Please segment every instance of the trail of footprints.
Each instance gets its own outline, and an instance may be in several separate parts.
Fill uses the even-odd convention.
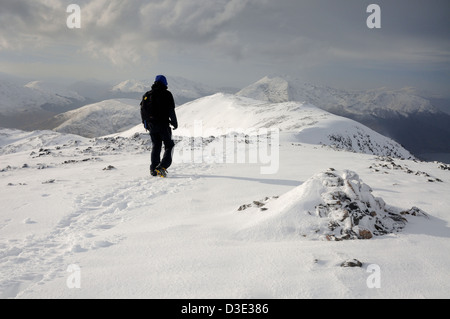
[[[66,270],[69,258],[81,253],[97,249],[102,249],[115,245],[125,239],[125,235],[120,235],[116,232],[107,232],[119,224],[133,218],[133,214],[139,213],[139,207],[151,207],[153,202],[163,195],[176,192],[192,183],[193,177],[185,177],[160,181],[142,175],[117,187],[104,190],[94,186],[84,194],[80,195],[74,199],[72,212],[62,218],[50,232],[44,235],[30,235],[25,239],[0,238],[0,298],[18,297],[23,292],[53,279],[57,276],[67,276]],[[103,161],[102,156],[127,153],[141,154],[149,152],[149,139],[147,135],[137,134],[131,138],[102,138],[90,140],[88,144],[74,141],[48,148],[42,148],[29,154],[31,159],[38,158],[43,164],[24,164],[18,167],[8,166],[4,168],[0,167],[0,172],[18,172],[24,169],[48,169],[70,165],[78,165],[88,161]],[[21,150],[21,145],[1,150],[8,154]],[[11,220],[0,220],[0,229],[7,227]],[[9,187],[17,186],[28,187],[25,183],[10,183]],[[198,166],[185,165],[184,169],[195,170]],[[32,225],[36,223],[30,219],[23,222]],[[55,183],[54,179],[41,184]],[[72,160],[61,162],[66,156]],[[109,170],[114,167],[109,167],[104,170]]]
[[[60,220],[51,232],[41,238],[31,235],[24,240],[9,239],[5,242],[0,242],[0,266],[2,270],[0,277],[0,298],[17,297],[26,289],[32,289],[34,285],[39,285],[51,280],[58,276],[67,276],[66,270],[68,265],[67,259],[71,256],[92,250],[106,248],[119,243],[125,239],[125,235],[113,234],[107,232],[121,223],[133,218],[134,209],[142,207],[151,207],[154,200],[168,193],[178,192],[182,187],[190,184],[192,178],[179,178],[172,180],[168,179],[163,181],[146,177],[140,177],[116,188],[98,194],[98,188],[91,192],[78,196],[74,202],[74,210]],[[0,228],[6,226],[8,221],[1,221]]]

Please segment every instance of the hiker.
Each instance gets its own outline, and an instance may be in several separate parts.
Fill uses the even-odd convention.
[[[167,177],[167,169],[172,165],[172,154],[175,144],[172,138],[172,130],[170,126],[171,124],[176,131],[178,124],[175,109],[175,102],[172,94],[168,89],[168,83],[166,77],[162,75],[157,75],[150,91],[146,92],[141,101],[141,116],[144,126],[150,133],[152,145],[150,172],[152,176]],[[164,154],[161,161],[161,151],[164,142]]]

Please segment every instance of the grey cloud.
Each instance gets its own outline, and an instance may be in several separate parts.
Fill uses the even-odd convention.
[[[234,32],[225,28],[235,17],[244,12],[248,4],[256,2],[252,0],[210,1],[206,2],[199,0],[194,1],[176,0],[154,1],[112,1],[97,0],[87,3],[83,8],[83,27],[86,34],[84,38],[88,43],[82,50],[86,52],[102,53],[113,61],[127,60],[130,51],[141,52],[142,56],[155,55],[164,50],[188,50],[196,48],[200,45],[209,45],[215,47],[219,40]],[[139,60],[136,55],[132,55],[135,61]]]
[[[0,18],[0,33],[1,45],[0,49],[12,49],[28,47],[31,43],[33,48],[42,44],[41,39],[54,40],[54,36],[65,26],[64,8],[60,0],[37,1],[15,0],[3,0],[1,5]]]
[[[22,0],[3,0],[2,5],[0,28],[2,28],[2,49],[18,49],[41,43],[44,38],[48,44],[52,39],[57,46],[58,42],[71,42],[79,45],[82,51],[94,51],[97,44],[98,51],[106,53],[105,45],[114,51],[117,57],[121,52],[126,56],[128,51],[134,47],[146,54],[162,45],[168,45],[173,48],[179,45],[193,45],[214,41],[222,32],[221,28],[241,12],[252,0],[211,1],[191,0],[142,1],[104,0],[82,1],[80,5],[82,9],[82,29],[70,32],[65,27],[65,20],[67,16],[65,9],[65,2],[60,0],[45,1],[41,0],[32,1]]]
[[[130,69],[138,69],[142,62],[151,61],[156,64],[168,66],[172,62],[201,59],[205,68],[213,66],[218,71],[222,64],[224,73],[231,72],[231,68],[245,72],[247,77],[269,70],[274,74],[279,70],[288,70],[299,73],[306,69],[325,68],[330,65],[335,69],[348,65],[352,68],[383,69],[409,68],[417,74],[434,69],[449,70],[450,60],[450,21],[447,17],[450,5],[449,0],[278,0],[214,0],[76,0],[82,10],[82,29],[70,31],[65,25],[67,15],[65,8],[71,0],[3,0],[0,15],[0,51],[15,52],[19,50],[51,54],[57,48],[64,52],[71,51],[89,61],[94,58]],[[370,3],[380,4],[382,11],[382,30],[369,30],[366,25],[367,14],[366,9]],[[180,68],[188,71],[189,65],[183,64]]]
[[[270,59],[291,61],[300,58],[310,58],[318,62],[318,57],[329,58],[361,57],[396,58],[406,54],[410,59],[420,56],[425,58],[439,55],[441,60],[448,48],[450,26],[444,9],[450,7],[447,0],[420,1],[402,0],[396,1],[376,0],[381,5],[383,28],[378,31],[369,31],[365,24],[367,5],[373,1],[350,0],[342,1],[317,0],[311,1],[283,0],[278,1],[238,0],[205,1],[201,0],[155,0],[151,1],[137,0],[128,1],[118,0],[105,0],[79,1],[82,8],[82,29],[70,33],[65,26],[65,2],[61,0],[46,1],[42,0],[3,0],[0,26],[2,27],[1,44],[3,49],[55,42],[71,42],[79,47],[79,51],[106,56],[113,61],[126,60],[129,52],[134,50],[132,61],[138,61],[137,55],[155,55],[161,50],[172,49],[176,50],[217,49],[216,54],[220,55],[226,53],[235,58]]]

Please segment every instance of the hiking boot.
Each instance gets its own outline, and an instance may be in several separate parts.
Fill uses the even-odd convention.
[[[156,171],[157,170],[152,169],[154,170],[150,170],[151,177],[152,176],[157,176],[158,175]]]
[[[155,170],[157,174],[157,176],[164,178],[166,177],[168,172],[167,171],[164,167],[158,166]]]

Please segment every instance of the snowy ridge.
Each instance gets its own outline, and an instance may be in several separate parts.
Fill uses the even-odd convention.
[[[178,135],[195,135],[200,133],[203,137],[222,135],[234,131],[242,131],[257,130],[263,128],[276,128],[290,136],[289,141],[294,142],[333,146],[344,150],[377,155],[407,158],[412,158],[411,154],[396,142],[375,132],[361,124],[349,119],[333,115],[312,105],[296,102],[274,103],[261,101],[228,94],[219,93],[185,104],[177,109],[180,125]],[[195,124],[201,122],[202,132],[196,132]]]

